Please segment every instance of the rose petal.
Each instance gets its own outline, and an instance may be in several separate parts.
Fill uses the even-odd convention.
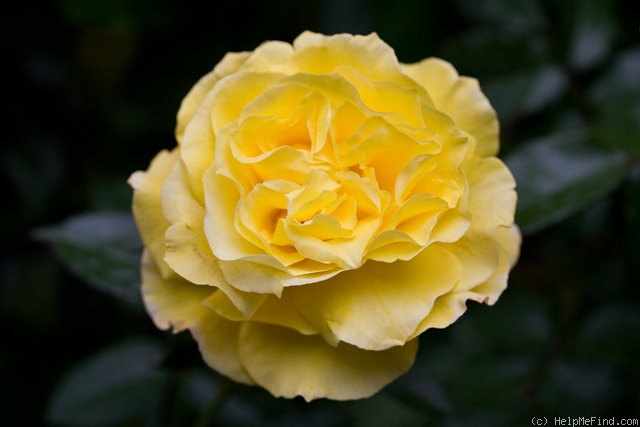
[[[291,293],[285,293],[280,298],[273,296],[268,296],[257,311],[248,316],[238,310],[231,300],[223,292],[217,292],[213,294],[203,302],[221,316],[227,319],[235,321],[251,321],[286,327],[297,331],[302,334],[307,335],[318,334],[318,330],[299,312],[290,297]]]
[[[251,322],[242,325],[240,335],[239,350],[242,363],[251,377],[275,396],[291,398],[301,396],[308,401],[318,398],[326,397],[337,400],[357,399],[370,396],[408,370],[413,363],[418,346],[417,340],[410,341],[403,346],[390,348],[383,351],[365,351],[341,342],[335,347],[330,346],[318,335],[307,336],[286,328]]]
[[[294,40],[293,44],[295,51],[291,59],[292,66],[298,71],[316,74],[330,74],[338,67],[348,65],[368,76],[373,80],[389,80],[392,76],[401,81],[404,80],[399,70],[397,58],[392,48],[384,42],[374,33],[365,36],[359,35],[353,36],[346,34],[339,34],[327,37],[320,34],[305,31]]]
[[[491,158],[477,159],[471,166],[466,168],[470,188],[469,193],[468,208],[472,214],[471,228],[475,230],[484,230],[489,232],[498,226],[510,226],[514,220],[514,215],[517,198],[514,179],[507,167],[498,158]]]
[[[239,336],[243,323],[230,321],[220,316],[212,310],[207,308],[206,313],[198,319],[198,323],[194,326],[190,328],[194,338],[198,343],[199,350],[205,362],[212,368],[235,381],[246,384],[255,384],[253,380],[248,374],[241,362],[239,356]]]
[[[444,328],[455,322],[467,310],[466,302],[470,299],[479,303],[483,302],[487,299],[483,295],[473,292],[457,292],[447,294],[437,298],[431,310],[428,315],[418,326],[413,335],[416,337],[428,329],[433,328]]]
[[[178,142],[182,141],[182,136],[187,125],[191,120],[194,114],[206,96],[216,83],[223,77],[237,71],[243,64],[250,54],[247,51],[242,53],[230,53],[226,54],[213,70],[201,78],[192,88],[182,101],[177,116],[177,123],[175,132]]]
[[[173,328],[174,333],[189,328],[196,324],[208,309],[201,303],[216,290],[212,288],[195,285],[174,274],[167,277],[160,276],[160,271],[149,255],[148,251],[144,251],[141,266],[143,300],[146,308],[158,328],[163,329]]]
[[[293,289],[296,303],[300,310],[321,332],[326,340],[333,344],[342,341],[369,350],[382,350],[405,343],[415,330],[417,326],[428,314],[435,300],[452,289],[460,276],[461,267],[457,260],[449,251],[437,246],[427,248],[410,261],[399,261],[391,264],[369,261],[359,269],[346,271],[324,282]]]
[[[163,277],[167,277],[172,272],[163,260],[165,250],[164,239],[164,233],[169,224],[162,213],[161,190],[164,181],[171,171],[179,157],[179,150],[174,150],[170,152],[163,150],[155,156],[146,172],[138,171],[131,175],[128,182],[134,188],[133,205],[133,214],[144,244],[154,262],[160,270]]]
[[[486,97],[481,91],[476,79],[465,77],[460,77],[454,67],[448,62],[435,58],[429,58],[417,63],[401,65],[402,71],[415,80],[425,88],[431,96],[435,107],[450,116],[456,124],[474,137],[477,142],[477,152],[479,156],[484,157],[497,154],[499,144],[499,127],[496,114]]]

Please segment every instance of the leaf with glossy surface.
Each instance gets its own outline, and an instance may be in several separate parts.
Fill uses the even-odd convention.
[[[530,142],[510,154],[505,160],[516,178],[518,195],[518,205],[516,215],[516,221],[524,232],[533,232],[567,217],[609,193],[621,183],[624,177],[626,162],[626,158],[621,152],[596,150],[586,146],[587,135],[582,132],[576,132],[555,135]]]
[[[64,377],[53,396],[47,415],[52,423],[74,426],[94,426],[111,425],[144,420],[148,423],[156,415],[167,378],[167,374],[156,369],[162,353],[162,347],[153,341],[141,339],[127,342],[104,350],[76,367]]]
[[[142,244],[131,214],[119,213],[96,212],[73,217],[60,224],[35,230],[35,237],[50,244],[70,270],[75,274],[97,288],[121,299],[141,306],[139,268],[140,255],[142,251]]]
[[[482,87],[488,98],[496,110],[502,123],[508,123],[521,115],[532,114],[542,110],[554,102],[565,93],[568,87],[568,79],[560,68],[550,65],[533,69],[521,71],[483,82]]]

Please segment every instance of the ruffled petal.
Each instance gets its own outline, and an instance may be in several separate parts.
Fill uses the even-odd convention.
[[[330,74],[337,68],[343,66],[350,66],[375,81],[384,80],[389,80],[394,77],[402,81],[402,76],[399,70],[398,61],[392,48],[380,39],[375,32],[365,36],[359,35],[339,34],[327,37],[321,34],[305,31],[294,40],[293,44],[295,51],[291,60],[293,67],[298,71],[316,74]]]
[[[181,103],[177,116],[177,123],[175,133],[177,141],[181,142],[186,126],[191,120],[196,111],[209,92],[220,79],[227,75],[234,73],[239,69],[249,56],[248,52],[230,53],[226,54],[213,70],[201,78],[192,88]]]
[[[172,328],[175,333],[194,326],[205,313],[210,310],[201,303],[216,290],[208,287],[197,286],[174,274],[167,277],[161,276],[159,268],[153,261],[146,250],[142,256],[141,268],[143,301],[147,310],[157,327],[161,329],[167,329]]]
[[[489,158],[478,159],[466,169],[469,185],[469,191],[468,208],[472,215],[471,229],[479,231],[490,232],[496,227],[509,226],[513,224],[517,198],[515,190],[515,180],[506,166],[498,158],[493,157]]]
[[[486,302],[486,297],[480,294],[473,292],[457,292],[444,295],[437,299],[428,315],[419,325],[413,335],[416,337],[428,329],[433,328],[444,328],[455,322],[467,310],[466,301],[471,300],[479,303]]]
[[[320,330],[326,341],[335,345],[341,341],[369,350],[382,350],[405,343],[415,330],[418,324],[426,317],[437,298],[453,289],[461,273],[461,267],[457,259],[446,249],[434,245],[427,248],[410,261],[399,261],[391,264],[369,261],[357,270],[346,271],[322,283],[292,289],[298,309]]]
[[[401,67],[404,72],[424,87],[430,95],[436,108],[450,116],[458,127],[466,131],[477,140],[477,154],[482,157],[495,155],[498,151],[499,145],[499,126],[496,113],[486,97],[482,92],[476,79],[459,76],[454,67],[448,62],[435,58],[429,58],[414,64],[402,64]]]
[[[172,272],[163,260],[165,250],[164,241],[164,235],[166,228],[170,225],[163,215],[161,197],[161,191],[163,183],[179,159],[179,151],[174,149],[170,152],[163,150],[155,156],[146,172],[138,171],[131,175],[128,182],[134,188],[133,205],[133,214],[144,244],[154,262],[158,267],[163,277],[167,277]]]
[[[251,385],[255,383],[243,366],[240,360],[239,347],[239,337],[243,323],[230,321],[220,316],[214,311],[207,307],[205,314],[198,318],[198,322],[190,329],[194,338],[198,343],[199,350],[205,362],[213,369],[237,382]]]
[[[241,327],[239,347],[240,357],[245,368],[254,381],[269,391],[275,396],[291,398],[301,396],[308,401],[319,398],[329,398],[337,400],[344,400],[364,398],[370,396],[408,370],[413,365],[418,345],[417,340],[410,341],[403,346],[393,347],[383,351],[368,351],[343,343],[334,347],[329,345],[318,335],[302,335],[293,330],[259,323],[247,322]]]
[[[250,320],[256,322],[280,326],[295,330],[300,333],[306,335],[319,334],[318,330],[302,315],[291,299],[292,294],[285,291],[280,298],[273,296],[268,296],[258,310],[248,315],[238,310],[231,300],[222,292],[217,292],[211,295],[204,303],[221,316],[229,320],[241,322]]]

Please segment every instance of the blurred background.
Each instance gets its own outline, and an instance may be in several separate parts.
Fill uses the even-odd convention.
[[[5,131],[0,160],[3,191],[0,261],[0,321],[4,330],[0,352],[0,425],[99,426],[432,426],[530,425],[532,417],[546,417],[639,417],[640,404],[640,13],[633,0],[520,0],[390,1],[374,0],[274,1],[65,0],[33,1],[8,0],[0,5]],[[205,367],[189,334],[170,335],[156,330],[142,308],[137,291],[137,267],[140,245],[131,228],[129,173],[146,168],[154,153],[174,146],[175,115],[183,95],[229,51],[251,50],[267,38],[290,42],[305,29],[323,32],[379,33],[404,63],[435,55],[452,62],[461,74],[476,77],[499,114],[502,128],[502,158],[510,165],[519,185],[518,222],[525,233],[521,258],[511,275],[509,288],[493,308],[470,303],[468,313],[450,328],[425,332],[416,365],[408,374],[371,399],[346,403],[274,399],[260,389],[230,384]]]

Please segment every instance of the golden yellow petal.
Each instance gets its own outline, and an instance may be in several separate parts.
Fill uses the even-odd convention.
[[[453,66],[447,62],[436,58],[429,58],[417,63],[401,65],[403,72],[423,86],[430,94],[436,108],[451,117],[457,126],[466,131],[477,140],[477,154],[482,157],[495,155],[499,147],[499,127],[496,114],[486,97],[481,91],[476,79],[459,76]]]
[[[481,303],[486,301],[486,297],[480,294],[473,292],[457,292],[453,293],[449,293],[438,298],[435,302],[430,312],[418,326],[412,336],[416,337],[428,329],[433,328],[444,328],[455,322],[467,310],[466,301],[471,300]]]
[[[472,216],[471,229],[489,232],[498,226],[509,226],[513,225],[517,197],[514,179],[507,167],[497,158],[475,159],[475,162],[467,167],[467,174],[469,185],[469,191],[468,208]]]
[[[242,365],[239,356],[239,334],[243,323],[230,321],[220,316],[214,311],[207,307],[206,313],[198,319],[198,323],[190,328],[192,335],[198,343],[199,350],[205,362],[212,368],[237,382],[248,384],[254,384],[254,382]]]
[[[260,72],[291,72],[293,71],[289,65],[289,61],[293,52],[293,47],[288,43],[280,41],[268,41],[263,43],[254,50],[243,65],[244,69]]]
[[[239,118],[241,113],[247,105],[276,81],[284,76],[277,73],[258,73],[247,70],[241,70],[233,75],[229,76],[213,88],[209,95],[212,101],[209,106],[210,122],[213,132],[217,133],[226,125]]]
[[[177,123],[175,132],[177,141],[181,142],[184,131],[187,125],[191,120],[194,114],[208,93],[220,79],[237,71],[246,60],[249,55],[248,51],[240,53],[230,53],[226,54],[213,70],[201,78],[192,88],[183,100],[180,106],[177,116]]]
[[[303,72],[315,74],[330,74],[337,68],[343,66],[351,66],[361,73],[366,75],[375,81],[397,79],[403,81],[402,76],[399,72],[398,62],[393,49],[384,42],[374,33],[365,36],[359,35],[340,34],[329,36],[323,35],[306,31],[297,37],[293,43],[295,51],[292,56],[291,61],[296,70]]]
[[[164,150],[155,156],[146,172],[138,171],[131,175],[128,182],[134,188],[133,205],[133,214],[144,244],[154,262],[160,270],[163,277],[167,277],[172,272],[163,260],[165,250],[164,241],[164,233],[169,224],[162,213],[161,192],[163,183],[179,158],[179,150],[175,149],[171,152]]]
[[[366,259],[390,263],[398,260],[407,261],[411,259],[425,247],[419,244],[404,232],[393,230],[385,230],[376,236],[372,242],[366,255]]]
[[[511,227],[497,227],[492,234],[495,239],[494,244],[500,248],[497,266],[492,276],[485,280],[485,282],[473,288],[473,291],[486,296],[487,298],[486,302],[490,305],[494,304],[507,286],[507,282],[510,270],[513,266],[518,258],[521,241],[521,237],[519,229],[515,225]]]
[[[367,351],[342,343],[334,347],[329,345],[318,335],[302,335],[295,331],[285,328],[252,322],[244,323],[241,329],[239,351],[243,366],[256,383],[265,388],[275,396],[291,398],[301,396],[308,401],[320,398],[328,398],[336,400],[348,400],[368,397],[407,371],[413,365],[418,345],[417,340],[412,340],[403,346],[393,347],[383,351]]]
[[[345,271],[321,283],[291,289],[300,310],[321,332],[325,339],[332,344],[342,341],[369,350],[382,350],[405,343],[413,333],[420,322],[428,315],[436,298],[452,290],[461,274],[461,267],[457,259],[447,250],[434,245],[427,248],[410,261],[398,261],[391,264],[369,261],[358,269]]]
[[[174,333],[189,328],[198,323],[200,319],[209,309],[201,303],[214,292],[215,288],[194,285],[176,274],[165,277],[161,276],[158,268],[149,255],[148,251],[144,251],[142,259],[141,268],[143,301],[147,310],[157,327],[161,329],[173,328]]]
[[[216,292],[203,302],[221,316],[229,320],[236,321],[247,321],[247,320],[289,328],[297,331],[302,334],[307,335],[318,334],[317,329],[310,323],[306,319],[299,311],[291,299],[290,294],[285,291],[280,298],[271,295],[267,297],[262,305],[255,312],[248,315],[238,310],[231,300],[223,292]]]

